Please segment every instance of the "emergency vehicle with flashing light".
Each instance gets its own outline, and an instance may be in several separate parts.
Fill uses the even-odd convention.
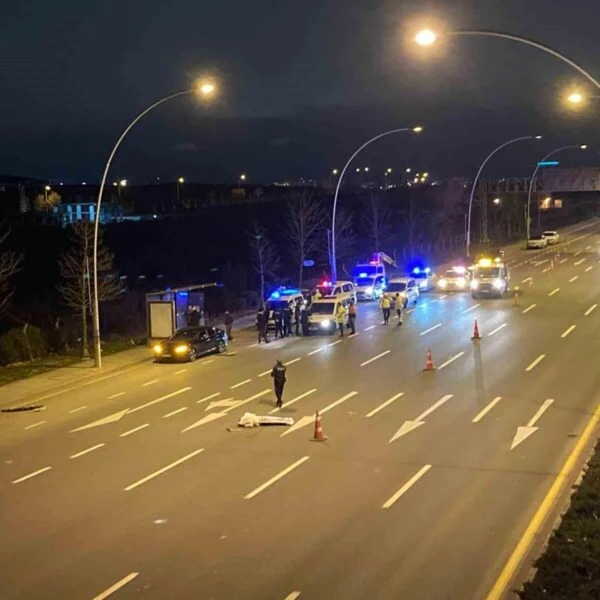
[[[313,298],[315,293],[318,289],[319,295],[317,298],[336,298],[341,297],[354,300],[356,303],[356,296],[354,284],[350,281],[338,281],[336,282],[324,281],[314,289],[311,295]]]
[[[352,278],[356,294],[357,300],[372,300],[380,298],[386,288],[388,277],[387,269],[386,265],[397,268],[395,261],[389,256],[383,252],[378,252],[373,255],[368,263],[358,263],[352,270]]]
[[[467,268],[463,266],[454,266],[437,279],[436,285],[439,290],[444,292],[449,291],[464,291],[469,289],[470,274]]]
[[[296,288],[290,288],[280,287],[271,293],[265,304],[268,311],[268,316],[267,325],[268,329],[275,329],[274,311],[279,310],[283,311],[286,307],[290,307],[293,313],[296,305],[299,301],[303,307],[305,303],[305,298],[301,290]]]
[[[471,295],[474,300],[483,297],[492,297],[501,298],[508,291],[510,282],[510,275],[508,267],[499,256],[494,259],[490,257],[481,257],[474,265],[472,271],[472,278],[470,283]]]

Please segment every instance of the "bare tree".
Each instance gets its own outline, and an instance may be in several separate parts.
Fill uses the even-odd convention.
[[[348,272],[343,261],[350,259],[356,243],[356,236],[354,228],[354,224],[353,213],[347,208],[343,206],[337,209],[336,218],[335,240],[336,254],[336,262],[343,265],[341,271]],[[329,258],[330,244],[330,230],[328,230],[326,239],[324,236],[322,248]]]
[[[266,230],[257,222],[253,223],[249,232],[250,246],[253,258],[253,268],[259,277],[260,287],[260,305],[265,301],[265,285],[270,279],[274,277],[280,265],[279,255],[267,234]]]
[[[388,242],[392,232],[392,211],[389,203],[384,200],[377,194],[371,194],[368,203],[366,215],[366,222],[373,247],[373,251],[379,251]]]
[[[4,309],[15,291],[12,285],[12,277],[21,269],[23,261],[23,255],[10,251],[0,253],[0,312]],[[6,232],[0,235],[0,248],[6,240],[10,232]]]
[[[89,357],[88,344],[87,314],[92,311],[92,287],[94,224],[88,221],[80,221],[73,225],[71,238],[72,244],[70,249],[66,252],[61,254],[58,262],[59,272],[63,282],[57,286],[67,306],[79,311],[81,319],[82,338],[82,357]],[[114,274],[113,256],[107,248],[103,246],[101,237],[98,241],[98,297],[101,302],[117,299],[124,291],[119,278]]]
[[[298,286],[302,286],[304,262],[309,254],[317,249],[318,243],[318,232],[322,226],[323,216],[319,202],[311,196],[304,194],[298,198],[292,200],[287,204],[288,214],[286,224],[289,253],[298,266],[299,271]]]
[[[58,193],[53,190],[49,191],[45,191],[44,193],[37,194],[34,200],[34,205],[37,211],[43,212],[50,213],[54,207],[58,205],[62,201],[61,197]]]

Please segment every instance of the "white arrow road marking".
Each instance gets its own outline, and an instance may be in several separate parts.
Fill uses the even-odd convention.
[[[500,331],[508,325],[505,323],[503,323],[503,324],[496,328],[488,334],[488,336],[492,336],[496,334],[496,333]]]
[[[211,401],[205,411],[208,411],[216,407],[220,407],[231,408],[236,406],[242,401],[233,400],[233,397],[226,399],[212,402]]]
[[[554,399],[546,399],[536,413],[525,426],[519,426],[509,449],[512,450],[524,441],[539,429],[535,425],[540,418],[553,403]]]
[[[93,600],[104,600],[136,578],[140,574],[137,572],[133,572],[128,575],[122,579],[100,594],[94,597]]]
[[[555,288],[555,289],[551,291],[548,295],[548,296],[552,296],[559,292],[560,290],[560,288]]]
[[[130,491],[149,481],[171,469],[194,457],[195,456],[204,451],[204,449],[202,448],[192,452],[185,456],[164,467],[128,486],[123,491]]]
[[[442,323],[439,323],[435,325],[424,331],[419,334],[421,336],[426,335],[426,334],[431,332],[442,326]]]
[[[421,478],[431,469],[432,465],[428,464],[423,467],[410,479],[391,497],[382,505],[382,509],[388,509],[403,495]]]
[[[70,431],[71,433],[89,429],[95,427],[119,421],[122,417],[128,413],[128,409],[125,409],[98,420],[75,429]]]
[[[72,459],[78,458],[94,451],[106,445],[104,443],[100,443],[70,456],[69,458]]]
[[[394,396],[388,400],[383,403],[379,406],[367,414],[366,417],[369,418],[373,416],[392,403],[396,400],[404,395],[404,393],[399,393]]]
[[[445,362],[438,366],[437,371],[441,370],[452,363],[459,358],[464,355],[464,352],[460,352],[455,355]]]
[[[282,407],[283,408],[289,407],[302,399],[312,394],[318,390],[314,388],[302,394],[283,404]],[[279,407],[271,410],[268,414],[273,414],[280,411]]]
[[[572,283],[578,279],[579,277],[580,276],[576,275],[575,276],[570,279],[569,278],[569,283]]]
[[[52,467],[48,466],[31,473],[27,475],[12,481],[12,484],[15,484],[20,483],[52,469]]]
[[[244,499],[251,499],[275,483],[289,473],[294,470],[309,459],[309,456],[305,456],[300,459],[280,472],[269,480],[245,496]]]
[[[222,394],[219,392],[215,392],[217,393],[214,393],[198,400],[197,403],[199,404],[212,399],[213,398],[220,396]]]
[[[546,356],[545,354],[541,354],[525,369],[527,373],[528,372],[529,372],[535,368]]]
[[[481,421],[494,407],[501,399],[501,397],[496,397],[479,413],[473,418],[472,422],[477,423]]]
[[[480,306],[480,303],[478,303],[474,305],[467,309],[462,311],[463,314],[467,313],[474,310]]]
[[[598,305],[597,304],[593,304],[584,314],[584,316],[588,316],[596,309]]]
[[[453,394],[444,396],[425,411],[414,420],[412,421],[407,421],[403,424],[389,441],[390,444],[397,439],[407,434],[425,424],[424,419],[453,397]]]
[[[528,307],[522,311],[522,314],[526,314],[527,313],[537,306],[535,303],[533,304],[532,304]]]
[[[204,417],[181,431],[183,433],[205,424],[209,423],[222,417],[227,415],[230,411],[238,407],[246,404],[266,394],[271,390],[266,389],[244,400],[238,402],[233,406],[227,408],[221,412],[215,413],[210,413]]]
[[[292,432],[302,428],[309,424],[314,422],[315,418],[315,414],[310,416],[305,416],[301,418],[289,428],[280,435],[280,437],[287,435]],[[349,393],[330,404],[324,408],[319,410],[319,414],[323,415],[344,402],[358,394],[357,390]]]
[[[387,350],[366,361],[365,361],[359,365],[363,367],[385,356],[391,352],[390,350]]]
[[[576,327],[576,325],[572,325],[566,330],[562,333],[561,338],[563,339],[567,337]]]
[[[153,405],[181,394],[186,392],[192,389],[191,387],[184,387],[174,392],[161,397],[129,410],[128,409],[128,414],[131,414]]]

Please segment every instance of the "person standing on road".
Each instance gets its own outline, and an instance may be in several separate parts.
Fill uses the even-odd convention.
[[[283,364],[281,360],[277,360],[276,363],[271,372],[271,377],[273,377],[274,383],[274,389],[277,400],[276,405],[277,408],[281,409],[283,405],[282,398],[283,393],[286,380],[286,368]]]
[[[258,310],[256,320],[256,324],[258,335],[258,341],[259,345],[264,339],[265,344],[269,342],[267,335],[267,314],[264,307],[262,307]]]
[[[230,312],[227,310],[226,312],[225,310],[224,321],[225,329],[227,337],[229,341],[233,341],[232,328],[234,319]]]
[[[351,335],[356,335],[355,324],[357,313],[356,303],[353,301],[351,301],[348,311],[348,318],[349,326],[351,330]]]
[[[336,315],[336,319],[340,333],[340,337],[344,337],[344,328],[346,321],[346,317],[347,313],[346,309],[342,303],[340,302],[337,309]]]
[[[300,320],[301,318],[302,335],[306,337],[310,335],[309,324],[309,315],[310,315],[308,307],[304,306],[301,311],[301,315]]]
[[[292,308],[289,302],[283,310],[283,334],[285,338],[291,335],[292,321]]]
[[[279,337],[283,337],[283,314],[281,308],[277,308],[273,311],[273,315],[275,330],[275,340]]]
[[[388,325],[390,314],[391,304],[389,296],[385,292],[381,298],[380,305],[383,315],[384,325]]]
[[[396,293],[395,298],[395,307],[397,315],[398,321],[397,326],[401,326],[403,321],[403,299],[399,293]]]
[[[295,331],[295,335],[298,336],[300,335],[300,330],[302,310],[302,305],[300,300],[298,300],[295,305],[294,309]]]

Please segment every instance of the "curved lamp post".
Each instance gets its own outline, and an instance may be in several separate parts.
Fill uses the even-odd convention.
[[[534,139],[539,140],[542,136],[523,136],[514,138],[496,147],[485,159],[481,165],[472,184],[469,200],[467,220],[466,243],[466,254],[468,258],[470,256],[471,236],[471,225],[472,207],[476,188],[481,174],[488,161],[498,152],[509,145],[521,141]]]
[[[337,182],[334,196],[332,216],[331,239],[331,253],[330,258],[331,280],[335,282],[337,279],[336,250],[335,237],[336,213],[338,197],[343,178],[352,161],[361,151],[372,143],[382,138],[392,134],[406,132],[421,133],[424,129],[419,126],[411,128],[399,128],[386,131],[373,137],[359,147],[350,157],[341,171]]]
[[[577,149],[586,150],[588,145],[568,145],[557,148],[546,155],[537,163],[531,177],[528,193],[526,212],[526,240],[530,240],[530,234],[531,230],[530,225],[530,213],[531,199],[536,176],[543,162],[544,162],[554,155],[565,150],[572,149]]]
[[[164,97],[149,106],[136,116],[124,130],[121,134],[110,153],[104,169],[97,198],[96,207],[94,231],[93,256],[94,303],[93,314],[93,334],[95,367],[99,369],[102,365],[101,349],[100,326],[99,303],[98,270],[98,238],[102,197],[108,174],[112,161],[116,152],[126,136],[133,127],[146,115],[154,109],[168,101],[188,94],[199,93],[204,96],[211,96],[215,90],[214,84],[206,82],[196,88],[188,89],[177,92]]]
[[[509,40],[524,44],[535,48],[553,56],[564,62],[576,70],[595,86],[600,90],[600,82],[593,77],[588,71],[567,57],[555,50],[549,47],[528,38],[507,33],[488,30],[453,30],[444,33],[448,36],[480,36],[500,38]],[[418,32],[414,39],[416,43],[422,46],[431,46],[437,41],[438,36],[432,29],[425,29]],[[581,94],[578,101],[582,100]]]

